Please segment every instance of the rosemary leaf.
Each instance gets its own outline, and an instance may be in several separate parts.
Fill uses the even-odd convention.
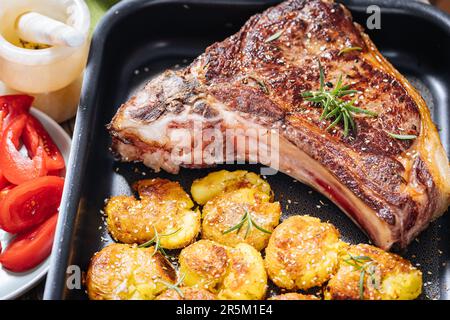
[[[355,270],[360,272],[358,285],[359,289],[359,295],[361,300],[365,299],[364,298],[364,291],[365,277],[368,273],[370,283],[373,287],[378,290],[379,288],[380,279],[377,276],[377,266],[375,261],[371,258],[367,256],[353,256],[349,253],[349,258],[342,260],[347,264],[353,267]]]
[[[252,222],[251,218],[247,218],[247,227],[244,237],[244,239],[246,239],[248,235],[250,230],[252,227]]]
[[[349,105],[347,108],[348,110],[353,112],[356,113],[361,113],[376,117],[378,115],[377,113],[372,111],[359,108],[352,105]]]
[[[331,129],[335,126],[341,121],[342,115],[343,114],[339,114],[333,122],[328,126],[326,130],[330,130]]]
[[[247,78],[252,80],[256,82],[261,89],[265,94],[269,94],[269,91],[264,81],[252,76],[248,76]]]
[[[324,82],[325,82],[324,71],[321,65],[320,61],[317,63],[319,63],[319,67],[320,81],[320,91],[323,91],[325,85]]]
[[[367,261],[373,261],[372,258],[371,258],[367,256],[351,256],[351,259],[354,260],[361,262],[362,260],[362,262]]]
[[[377,113],[372,111],[359,108],[355,106],[356,99],[349,101],[341,99],[346,96],[356,94],[358,90],[349,89],[351,85],[343,85],[343,76],[340,75],[335,85],[331,85],[332,89],[328,91],[325,84],[325,80],[324,71],[319,60],[320,89],[317,91],[306,91],[300,94],[305,100],[311,102],[314,106],[324,108],[319,119],[321,120],[328,119],[333,120],[326,130],[330,130],[338,124],[343,122],[343,135],[347,137],[351,129],[355,134],[356,130],[356,124],[353,118],[353,114],[362,114],[373,117],[377,116]]]
[[[330,112],[326,115],[325,119],[328,119],[334,117],[340,110],[339,108],[335,108],[334,110]]]
[[[357,90],[353,90],[345,89],[346,90],[341,90],[339,93],[338,97],[342,97],[348,95],[350,95],[358,93],[358,91]]]
[[[401,134],[397,134],[386,131],[385,131],[387,134],[393,138],[401,140],[412,140],[417,138],[417,136],[415,135],[410,135],[406,134],[406,135]]]
[[[239,223],[232,227],[224,231],[223,234],[227,234],[233,232],[233,231],[238,230],[238,232],[246,221],[247,219],[247,213],[246,211],[244,215],[241,219]]]
[[[360,47],[349,47],[345,48],[339,51],[338,56],[340,56],[345,53],[353,51],[362,51],[362,48]]]
[[[260,231],[264,233],[270,234],[273,233],[263,228],[254,222],[250,214],[246,209],[245,212],[239,223],[221,233],[223,234],[227,234],[237,230],[237,234],[246,222],[246,230],[244,235],[244,239],[246,239],[252,228],[253,227]]]
[[[258,230],[264,233],[268,234],[272,234],[272,232],[265,229],[258,225],[253,221],[253,226]]]
[[[365,273],[365,269],[362,269],[360,273],[359,284],[359,294],[360,300],[363,300],[364,298],[364,285]]]
[[[323,111],[319,119],[319,120],[323,120],[327,114],[328,113],[329,113],[328,111],[330,103],[330,102],[328,99],[325,103],[324,108],[323,106]]]
[[[223,232],[223,234],[227,234],[232,232],[236,230],[241,228],[244,222],[245,221],[241,221],[241,222],[234,226],[230,228]]]
[[[335,88],[331,93],[332,95],[336,95],[339,94],[342,88],[342,74],[340,74],[337,82],[335,86]]]
[[[265,94],[269,94],[269,91],[264,81],[260,80],[262,81],[259,81],[258,83],[260,86],[262,90]]]
[[[152,245],[155,241],[155,237],[153,237],[153,238],[146,242],[139,245],[137,246],[140,248],[146,248]]]
[[[180,228],[170,233],[160,235],[157,231],[155,227],[156,226],[153,226],[154,232],[154,237],[148,241],[142,244],[138,245],[139,248],[146,248],[152,245],[152,244],[156,244],[152,255],[153,257],[158,251],[162,253],[163,255],[167,257],[167,253],[165,251],[160,245],[160,241],[162,237],[166,237],[170,236],[179,232],[182,228]]]
[[[156,281],[161,283],[165,285],[168,289],[172,289],[176,291],[183,299],[184,297],[184,295],[181,289],[180,288],[181,285],[184,280],[185,276],[185,274],[184,274],[180,277],[179,277],[178,281],[174,284],[167,282],[161,279],[157,279]]]
[[[347,136],[349,131],[349,122],[347,114],[344,112],[343,111],[344,127],[344,136]]]
[[[266,44],[267,43],[271,42],[277,39],[282,35],[283,31],[281,30],[277,32],[272,35],[265,40]]]
[[[349,121],[351,127],[354,132],[356,131],[356,125],[353,119],[350,114],[350,113],[347,109],[345,110],[344,111],[344,112],[346,115]]]

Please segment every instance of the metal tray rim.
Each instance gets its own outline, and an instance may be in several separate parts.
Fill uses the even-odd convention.
[[[73,228],[77,215],[83,177],[80,173],[85,171],[87,163],[86,154],[90,144],[90,129],[95,120],[94,109],[88,107],[96,104],[98,83],[97,79],[103,64],[101,59],[104,52],[106,41],[106,36],[120,20],[132,13],[146,7],[164,3],[189,5],[206,4],[215,6],[222,5],[261,5],[261,0],[135,0],[125,0],[112,7],[102,19],[94,33],[83,83],[80,103],[78,108],[67,171],[65,185],[58,219],[58,223],[50,261],[50,267],[47,277],[44,294],[44,300],[58,300],[63,298],[65,269],[70,254],[69,250],[73,235]],[[387,12],[399,12],[410,15],[422,17],[431,22],[441,26],[450,36],[450,15],[430,5],[414,1],[406,0],[341,0],[349,9],[358,9],[365,8],[369,5],[377,5]],[[272,5],[281,2],[278,0],[264,0],[263,4]]]

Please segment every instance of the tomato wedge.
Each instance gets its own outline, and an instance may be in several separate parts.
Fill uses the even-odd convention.
[[[0,171],[0,189],[2,189],[10,184],[9,182],[4,176],[1,170]]]
[[[4,199],[9,192],[15,187],[15,185],[9,184],[9,185],[3,188],[0,192],[0,202]]]
[[[60,204],[64,182],[64,178],[53,176],[47,176],[34,179],[17,186],[8,192],[4,199],[0,203],[0,227],[6,231],[12,233],[19,233],[24,231],[41,223],[58,210]]]
[[[0,133],[1,133],[3,129],[3,125],[5,117],[7,116],[8,112],[7,110],[1,108],[1,105],[0,108]]]
[[[32,159],[22,154],[17,150],[24,127],[25,127],[28,116],[23,113],[12,120],[3,133],[3,135],[0,140],[0,169],[7,180],[14,184],[18,185],[24,182],[38,177],[43,176],[47,173],[44,156],[44,151],[42,146],[37,147],[36,154]]]
[[[7,95],[3,96],[0,96],[0,131],[5,128],[14,118],[21,114],[24,114],[29,112],[31,106],[34,99],[32,96],[24,95]]]
[[[62,169],[58,170],[49,171],[47,174],[49,176],[55,176],[64,177],[64,175],[65,171]]]
[[[45,153],[44,154],[46,167],[48,171],[51,171],[63,169],[65,167],[65,163],[63,158],[58,148],[48,133],[43,126],[37,119],[30,115],[29,116],[23,134],[22,139],[29,152],[31,158],[36,155],[41,142],[43,143]]]
[[[54,238],[54,237],[58,214],[53,214],[51,217],[41,224],[34,228],[17,236],[12,241],[4,251],[0,255],[0,262],[4,268],[14,272],[23,272],[31,269],[37,266],[45,260],[50,255]]]

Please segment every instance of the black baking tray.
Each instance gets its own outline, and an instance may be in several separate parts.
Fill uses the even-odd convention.
[[[180,181],[187,191],[194,179],[205,175],[213,169],[191,170],[183,169],[177,176],[164,173],[156,174],[139,164],[116,163],[109,149],[111,140],[105,128],[120,105],[148,80],[167,68],[176,68],[186,65],[209,45],[236,32],[250,16],[280,1],[222,0],[155,0],[121,1],[110,10],[97,28],[93,37],[74,134],[71,154],[51,262],[44,295],[44,299],[87,299],[85,288],[68,290],[66,284],[68,267],[74,265],[85,271],[92,255],[111,241],[100,214],[106,197],[124,193],[131,194],[130,185],[133,181],[147,177],[161,176]],[[344,2],[351,10],[356,21],[364,25],[367,18],[366,7],[377,4],[381,9],[381,30],[366,30],[380,50],[421,92],[429,106],[447,152],[450,145],[450,17],[433,7],[413,1],[352,0]],[[424,274],[423,299],[450,299],[450,260],[449,243],[450,217],[448,213],[432,224],[401,254],[420,267]],[[369,241],[366,237],[340,210],[324,197],[281,173],[268,177],[277,199],[281,203],[285,214],[310,214],[331,222],[339,228],[345,240],[355,243]],[[242,165],[219,166],[219,168],[242,169]],[[246,169],[257,171],[259,166],[247,164]]]

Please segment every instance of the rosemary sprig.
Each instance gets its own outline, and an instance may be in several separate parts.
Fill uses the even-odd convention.
[[[250,214],[246,209],[245,212],[239,223],[232,227],[224,231],[223,234],[227,234],[237,230],[237,234],[240,231],[244,224],[246,224],[246,231],[244,237],[244,239],[246,239],[252,227],[254,227],[258,230],[264,233],[270,234],[273,233],[263,228],[254,222]]]
[[[353,51],[362,51],[362,48],[360,47],[347,47],[339,51],[338,56],[340,56],[345,53]]]
[[[401,140],[412,140],[417,138],[417,136],[415,135],[410,135],[406,134],[406,135],[401,134],[397,134],[386,131],[385,131],[387,134],[393,138]]]
[[[174,284],[167,282],[161,279],[157,279],[156,281],[161,283],[165,285],[168,289],[172,289],[176,291],[183,299],[184,297],[184,295],[181,289],[180,290],[180,285],[181,285],[185,277],[185,274],[184,274],[180,277],[179,277],[178,281]]]
[[[356,269],[354,270],[360,271],[360,275],[358,284],[359,290],[359,294],[360,300],[364,300],[364,289],[365,277],[368,273],[370,283],[375,289],[379,290],[379,284],[380,280],[377,276],[376,271],[377,273],[377,266],[375,261],[371,258],[367,256],[354,256],[349,253],[349,258],[342,260],[346,263],[350,265]]]
[[[377,113],[356,107],[354,103],[356,99],[349,101],[342,100],[341,98],[345,96],[357,93],[357,90],[353,90],[349,89],[350,85],[342,85],[342,76],[341,74],[333,89],[326,90],[324,71],[319,61],[320,81],[320,89],[317,91],[307,91],[302,93],[302,97],[307,101],[313,102],[315,106],[324,108],[319,120],[329,119],[333,119],[332,123],[325,130],[330,130],[339,123],[343,123],[344,127],[344,136],[348,135],[350,127],[354,133],[356,130],[356,125],[352,115],[356,113],[363,114],[370,116],[377,116]]]
[[[247,76],[247,78],[245,78],[245,82],[244,83],[248,82],[248,79],[250,79],[257,83],[258,85],[265,94],[269,94],[269,91],[264,81],[253,76]]]
[[[281,30],[277,32],[272,35],[265,40],[266,44],[267,43],[271,42],[277,39],[282,35],[283,31]]]
[[[146,248],[152,245],[153,244],[155,244],[155,248],[152,254],[152,256],[156,254],[157,251],[161,252],[164,256],[168,256],[164,249],[164,248],[161,247],[160,242],[162,237],[166,237],[170,236],[178,232],[183,228],[180,228],[175,231],[168,234],[164,234],[160,235],[157,231],[155,227],[156,226],[153,226],[154,232],[154,237],[148,241],[138,246],[140,248]]]

